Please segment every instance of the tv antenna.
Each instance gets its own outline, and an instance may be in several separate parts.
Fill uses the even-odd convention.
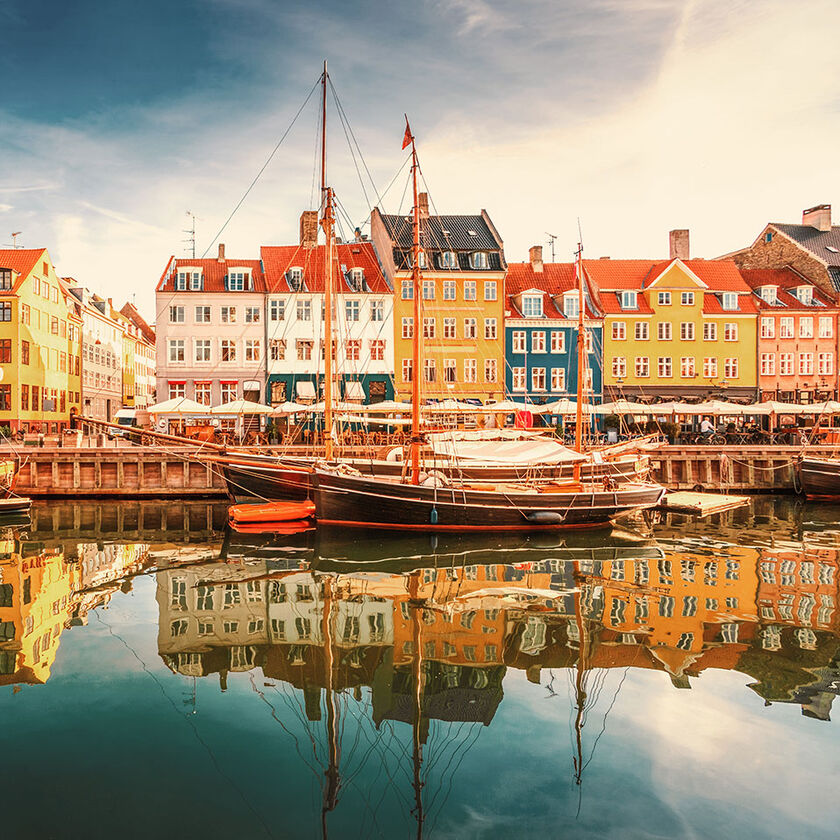
[[[548,242],[551,252],[551,259],[552,263],[555,262],[555,240],[557,239],[557,235],[546,232],[546,234],[548,237]]]
[[[16,241],[18,236],[20,236],[22,232],[20,231],[10,233],[12,240],[12,248],[15,249],[21,248],[24,246],[18,246]]]
[[[195,238],[196,228],[195,224],[196,220],[195,214],[188,210],[186,213],[191,219],[191,228],[182,230],[189,235],[188,239],[182,240],[187,246],[191,253],[191,258],[195,260],[196,252],[196,242]]]

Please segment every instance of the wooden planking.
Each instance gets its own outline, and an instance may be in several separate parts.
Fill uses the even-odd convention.
[[[718,493],[706,493],[686,491],[668,491],[658,508],[672,512],[686,513],[702,517],[743,506],[749,503],[749,497],[743,496]]]

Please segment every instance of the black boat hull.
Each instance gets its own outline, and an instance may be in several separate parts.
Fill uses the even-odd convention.
[[[840,501],[840,460],[803,457],[797,467],[800,485],[800,490],[807,498],[812,499]]]

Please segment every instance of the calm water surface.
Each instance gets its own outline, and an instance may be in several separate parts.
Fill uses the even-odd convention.
[[[531,538],[411,539],[314,532],[268,536],[225,533],[226,504],[38,504],[30,521],[0,528],[0,836],[7,838],[613,837],[836,838],[840,832],[840,738],[832,704],[840,690],[840,508],[804,505],[789,499],[756,499],[751,507],[703,521],[667,518],[649,530]]]

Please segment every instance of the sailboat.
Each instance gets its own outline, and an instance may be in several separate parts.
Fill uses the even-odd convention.
[[[410,467],[405,477],[366,476],[345,465],[339,469],[328,465],[314,468],[311,480],[318,524],[348,527],[370,527],[399,530],[448,531],[531,531],[606,525],[616,516],[657,506],[665,491],[661,485],[639,481],[608,488],[607,483],[583,483],[580,465],[583,447],[583,414],[585,349],[583,276],[581,267],[582,249],[578,248],[576,259],[579,298],[577,412],[575,448],[578,457],[572,464],[572,481],[499,482],[492,484],[479,484],[443,473],[421,471],[421,449],[424,443],[420,426],[421,400],[420,387],[421,355],[420,330],[413,330]],[[411,144],[413,204],[412,286],[415,324],[422,324],[422,251],[418,178],[420,170],[415,138],[406,119],[405,145]],[[327,423],[327,441],[330,446],[331,427]]]

